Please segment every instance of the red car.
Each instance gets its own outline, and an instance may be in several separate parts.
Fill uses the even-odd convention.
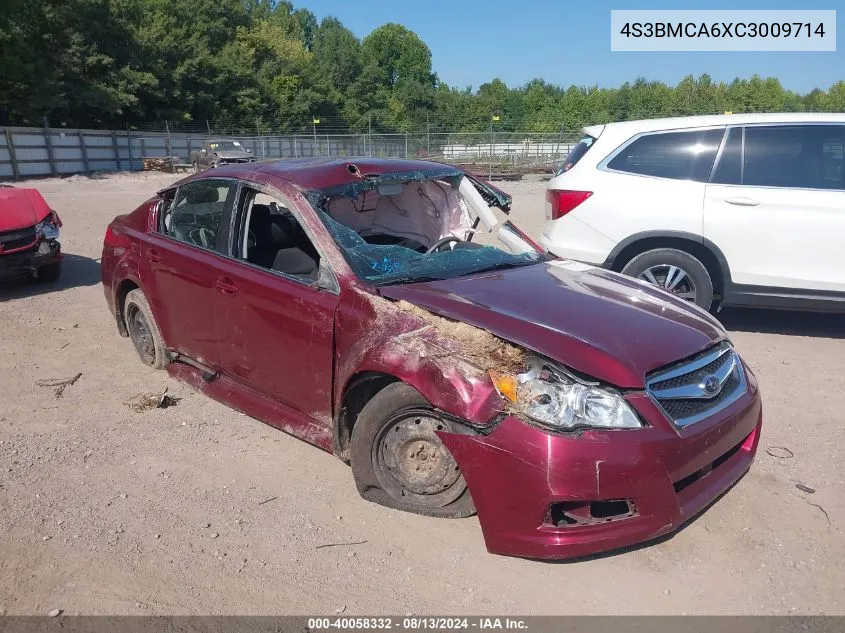
[[[347,460],[363,498],[398,509],[439,517],[478,515],[489,552],[548,559],[581,556],[637,543],[671,532],[731,487],[749,469],[757,449],[762,417],[757,380],[732,348],[723,328],[709,314],[649,284],[579,263],[552,259],[493,207],[507,211],[511,200],[500,191],[456,168],[432,162],[366,159],[306,159],[228,166],[182,180],[109,225],[101,258],[105,296],[121,334],[130,337],[144,363],[168,371],[211,397]]]
[[[40,281],[51,282],[56,281],[60,276],[62,255],[59,240],[59,229],[62,225],[58,215],[49,206],[37,190],[28,188],[16,188],[0,184],[0,279],[29,274]]]

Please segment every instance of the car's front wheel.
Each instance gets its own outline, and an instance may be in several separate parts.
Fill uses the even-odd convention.
[[[676,249],[662,248],[648,251],[636,256],[623,267],[622,273],[651,283],[685,300],[696,304],[705,309],[710,309],[713,302],[713,281],[706,267],[693,255]]]
[[[127,294],[124,304],[124,316],[129,336],[142,362],[156,369],[164,369],[170,361],[166,347],[145,295],[138,287]]]
[[[362,410],[353,429],[351,444],[351,464],[357,488],[364,499],[386,506],[428,516],[456,518],[469,516],[476,511],[464,478],[456,461],[437,435],[439,431],[451,432],[453,423],[438,416],[431,406],[419,392],[404,383],[393,383],[375,395]]]

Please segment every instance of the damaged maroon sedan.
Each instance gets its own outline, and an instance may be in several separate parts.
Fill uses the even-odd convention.
[[[494,208],[509,211],[509,196],[462,171],[436,162],[366,159],[306,159],[229,166],[182,180],[108,226],[101,260],[105,295],[121,334],[129,336],[144,363],[167,371],[217,400],[305,440],[350,462],[357,488],[365,499],[398,509],[439,517],[478,515],[488,549],[494,553],[539,558],[568,558],[626,546],[670,533],[713,501],[748,470],[756,452],[763,415],[756,379],[731,346],[723,328],[709,314],[649,284],[575,262],[552,259]]]

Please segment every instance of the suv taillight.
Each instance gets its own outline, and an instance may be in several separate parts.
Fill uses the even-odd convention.
[[[547,214],[550,219],[555,220],[562,217],[574,209],[592,195],[593,192],[587,191],[559,190],[549,190],[546,192],[547,208]]]

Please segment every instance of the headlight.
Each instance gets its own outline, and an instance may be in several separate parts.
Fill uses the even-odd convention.
[[[564,370],[538,358],[533,358],[529,371],[519,375],[507,375],[491,372],[491,379],[501,395],[514,403],[520,413],[548,428],[559,430],[571,430],[582,427],[613,429],[624,429],[639,428],[643,425],[636,414],[617,391],[585,383]]]
[[[44,220],[35,225],[36,234],[41,236],[45,239],[51,240],[59,238],[59,227],[61,226],[61,222],[55,212],[51,212]]]

